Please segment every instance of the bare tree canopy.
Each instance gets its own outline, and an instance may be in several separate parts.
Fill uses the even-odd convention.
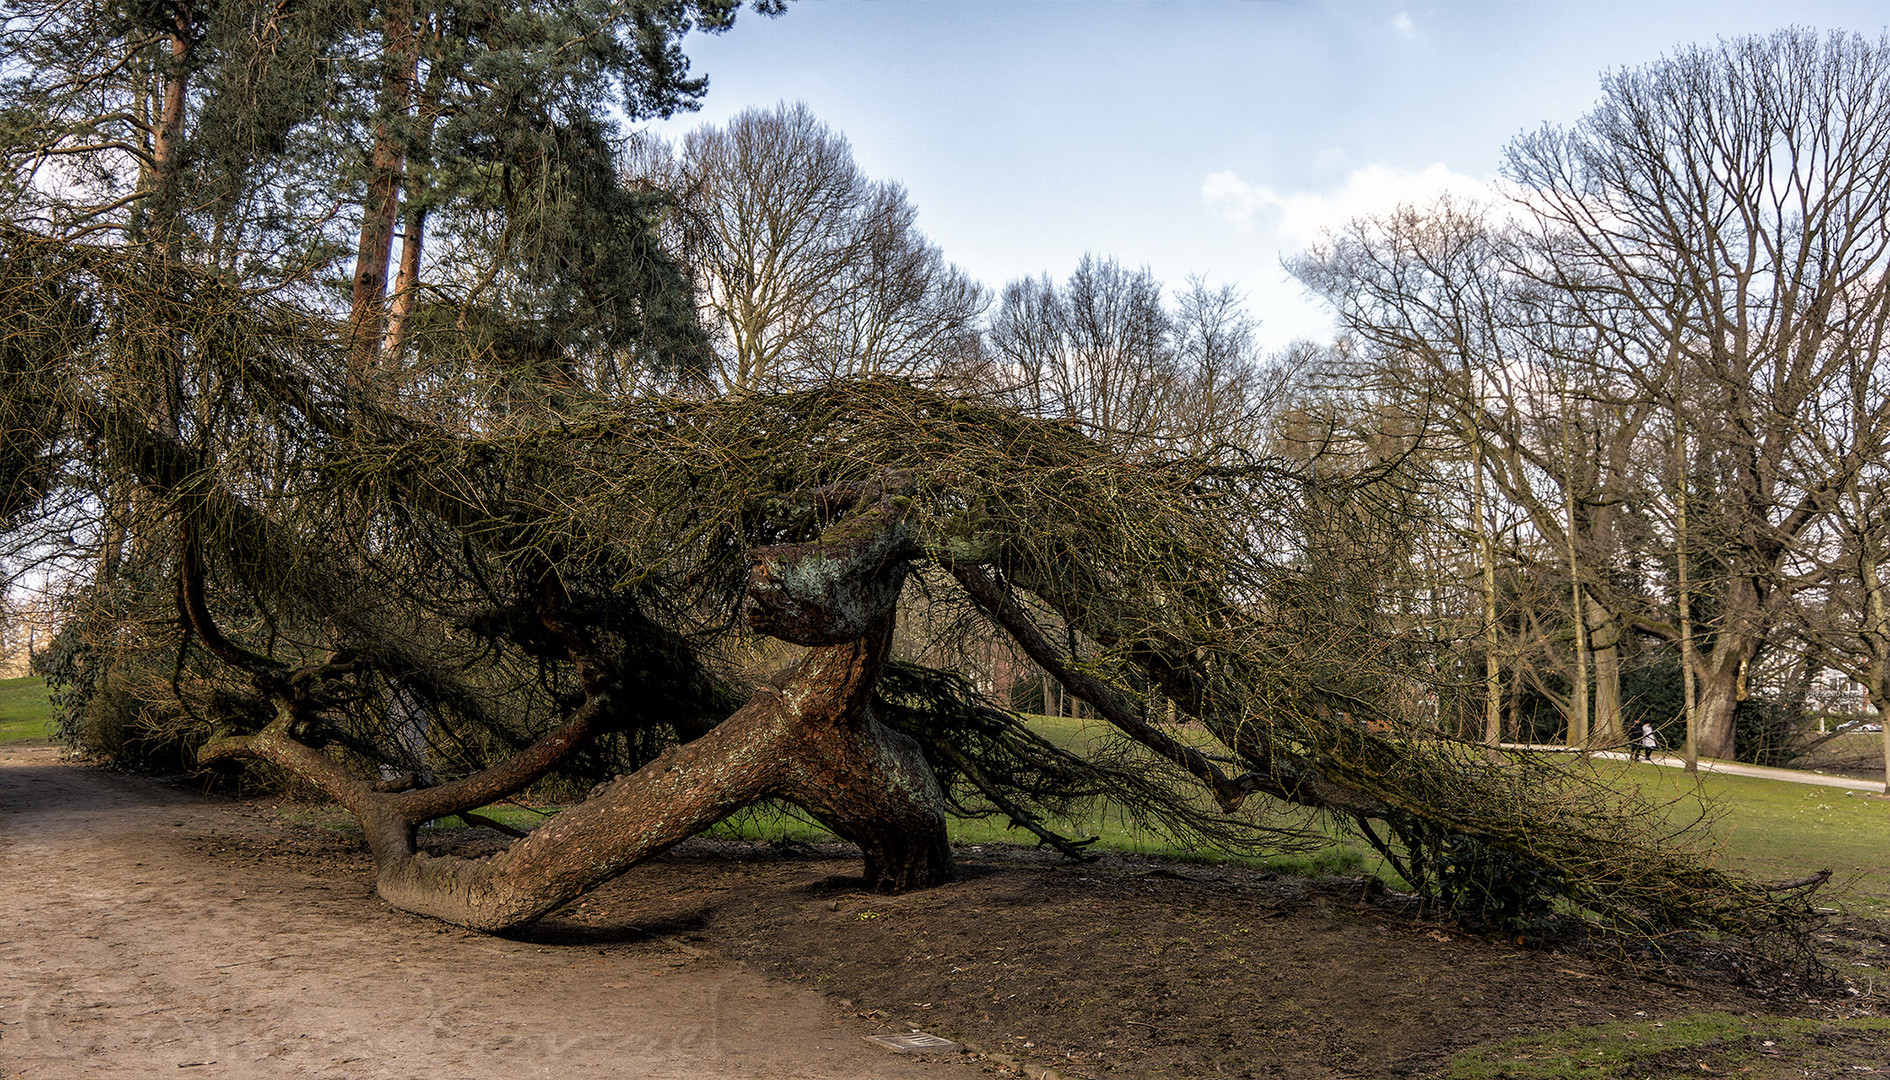
[[[717,340],[721,386],[730,393],[772,389],[833,377],[933,373],[959,365],[975,350],[975,322],[986,306],[986,294],[917,230],[916,212],[899,184],[870,181],[856,164],[850,144],[800,103],[745,110],[721,126],[705,126],[686,134],[679,150],[645,137],[634,149],[629,165],[637,180],[666,192],[673,201],[668,230],[676,248],[694,270],[703,321]]]
[[[1162,286],[1146,268],[1132,271],[1115,260],[1086,255],[1061,286],[1045,277],[1018,279],[1004,288],[985,339],[986,380],[1011,404],[1030,415],[1066,419],[1114,445],[1134,450],[1212,454],[1221,449],[1260,445],[1269,410],[1278,403],[1277,379],[1264,369],[1253,342],[1254,325],[1232,285],[1214,289],[1194,278],[1172,307],[1164,302]]]
[[[1790,639],[1804,589],[1822,590],[1840,534],[1857,537],[1859,500],[1890,450],[1890,404],[1881,373],[1890,297],[1890,40],[1796,30],[1681,50],[1653,64],[1608,75],[1599,105],[1579,124],[1520,137],[1506,156],[1513,204],[1492,210],[1448,202],[1359,222],[1299,264],[1302,277],[1334,301],[1363,361],[1412,416],[1431,408],[1534,534],[1516,559],[1572,582],[1576,623],[1596,656],[1596,732],[1619,731],[1619,651],[1636,635],[1679,647],[1702,755],[1733,757],[1736,717],[1756,666]]]

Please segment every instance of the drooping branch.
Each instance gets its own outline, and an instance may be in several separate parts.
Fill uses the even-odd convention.
[[[980,567],[956,562],[948,567],[976,604],[1008,632],[1038,665],[1102,714],[1110,723],[1164,758],[1178,764],[1204,783],[1226,811],[1236,809],[1250,791],[1256,790],[1260,778],[1232,780],[1201,752],[1182,744],[1142,720],[1128,704],[1097,679],[1073,668],[1012,597],[1005,595]]]
[[[377,816],[372,785],[353,775],[341,761],[293,737],[290,732],[298,718],[279,702],[277,716],[260,731],[249,735],[222,735],[213,738],[198,749],[198,763],[203,766],[246,758],[263,760],[280,767],[322,790],[327,796],[342,804],[364,822]]]
[[[1056,833],[1044,826],[1037,816],[1009,797],[1002,786],[989,779],[971,758],[947,742],[940,741],[932,747],[970,780],[987,799],[1007,816],[1012,825],[1026,830],[1038,837],[1040,845],[1048,846],[1075,861],[1093,861],[1100,856],[1084,849],[1096,841],[1096,837],[1074,840]]]

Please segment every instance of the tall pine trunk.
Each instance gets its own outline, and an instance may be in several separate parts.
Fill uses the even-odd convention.
[[[392,248],[409,137],[405,129],[411,118],[419,43],[412,0],[389,0],[382,17],[382,78],[357,243],[349,321],[349,376],[351,392],[365,396],[374,379],[386,330],[386,306]]]
[[[418,128],[402,168],[402,184],[405,200],[402,222],[400,254],[397,275],[388,304],[386,332],[381,355],[384,362],[395,362],[406,347],[419,294],[428,208],[425,201],[417,197],[412,180],[413,162],[430,154],[447,68],[436,58],[430,63],[426,83],[416,107]],[[428,36],[438,39],[437,27]],[[415,70],[417,75],[417,45]]]

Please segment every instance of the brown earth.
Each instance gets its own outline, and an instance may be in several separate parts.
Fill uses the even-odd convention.
[[[972,1062],[914,1061],[868,1045],[860,1036],[886,1030],[837,1010],[816,992],[773,979],[686,941],[680,927],[646,922],[585,945],[487,937],[389,909],[373,896],[370,864],[355,847],[316,829],[293,827],[261,806],[206,798],[168,784],[61,763],[52,749],[0,750],[0,1077],[14,1078],[328,1077],[358,1080],[571,1077],[953,1080],[984,1075]]]
[[[1836,1014],[1859,999],[1834,990],[1827,1002],[1766,996],[1715,965],[1627,964],[1599,949],[1501,943],[1364,898],[1357,885],[1119,859],[1075,868],[1012,849],[961,850],[963,881],[893,899],[859,892],[859,860],[842,852],[693,841],[514,938],[486,937],[392,910],[373,897],[370,862],[351,840],[258,803],[208,799],[170,784],[63,764],[50,749],[0,749],[0,1077],[152,1076],[535,1077],[956,1078],[1047,1066],[1069,1077],[1395,1077],[1431,1075],[1456,1050],[1510,1034],[1579,1023],[1696,1012]],[[914,1027],[963,1041],[974,1054],[903,1058],[867,1045],[860,1036]],[[1842,942],[1853,961],[1882,967],[1882,939]],[[438,843],[487,843],[462,832]]]

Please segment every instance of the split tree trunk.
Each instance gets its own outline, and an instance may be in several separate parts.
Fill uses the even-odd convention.
[[[802,807],[864,850],[868,887],[894,893],[950,881],[952,865],[944,828],[943,798],[915,743],[871,717],[870,696],[890,635],[887,630],[849,644],[820,648],[713,731],[608,786],[490,859],[433,857],[413,852],[413,824],[397,819],[381,821],[374,842],[381,896],[396,907],[486,931],[501,931],[534,920],[738,811],[765,799],[780,798]]]
[[[360,819],[377,862],[379,893],[396,907],[493,933],[527,923],[750,805],[772,798],[794,803],[863,850],[868,888],[893,893],[940,884],[954,877],[941,789],[915,741],[882,725],[873,715],[873,689],[888,657],[897,600],[911,556],[902,507],[882,496],[877,507],[837,523],[813,543],[758,549],[748,584],[748,620],[757,631],[815,648],[721,724],[598,792],[497,855],[483,859],[427,856],[415,848],[418,823],[485,804],[532,783],[608,723],[626,689],[593,675],[579,657],[587,704],[569,724],[507,762],[463,780],[419,791],[387,792],[350,775],[324,753],[295,740],[298,700],[283,694],[277,720],[257,736],[222,740],[207,747],[200,760],[243,756],[264,757],[323,787]],[[185,606],[208,644],[241,663],[254,657],[223,641],[185,581]]]

